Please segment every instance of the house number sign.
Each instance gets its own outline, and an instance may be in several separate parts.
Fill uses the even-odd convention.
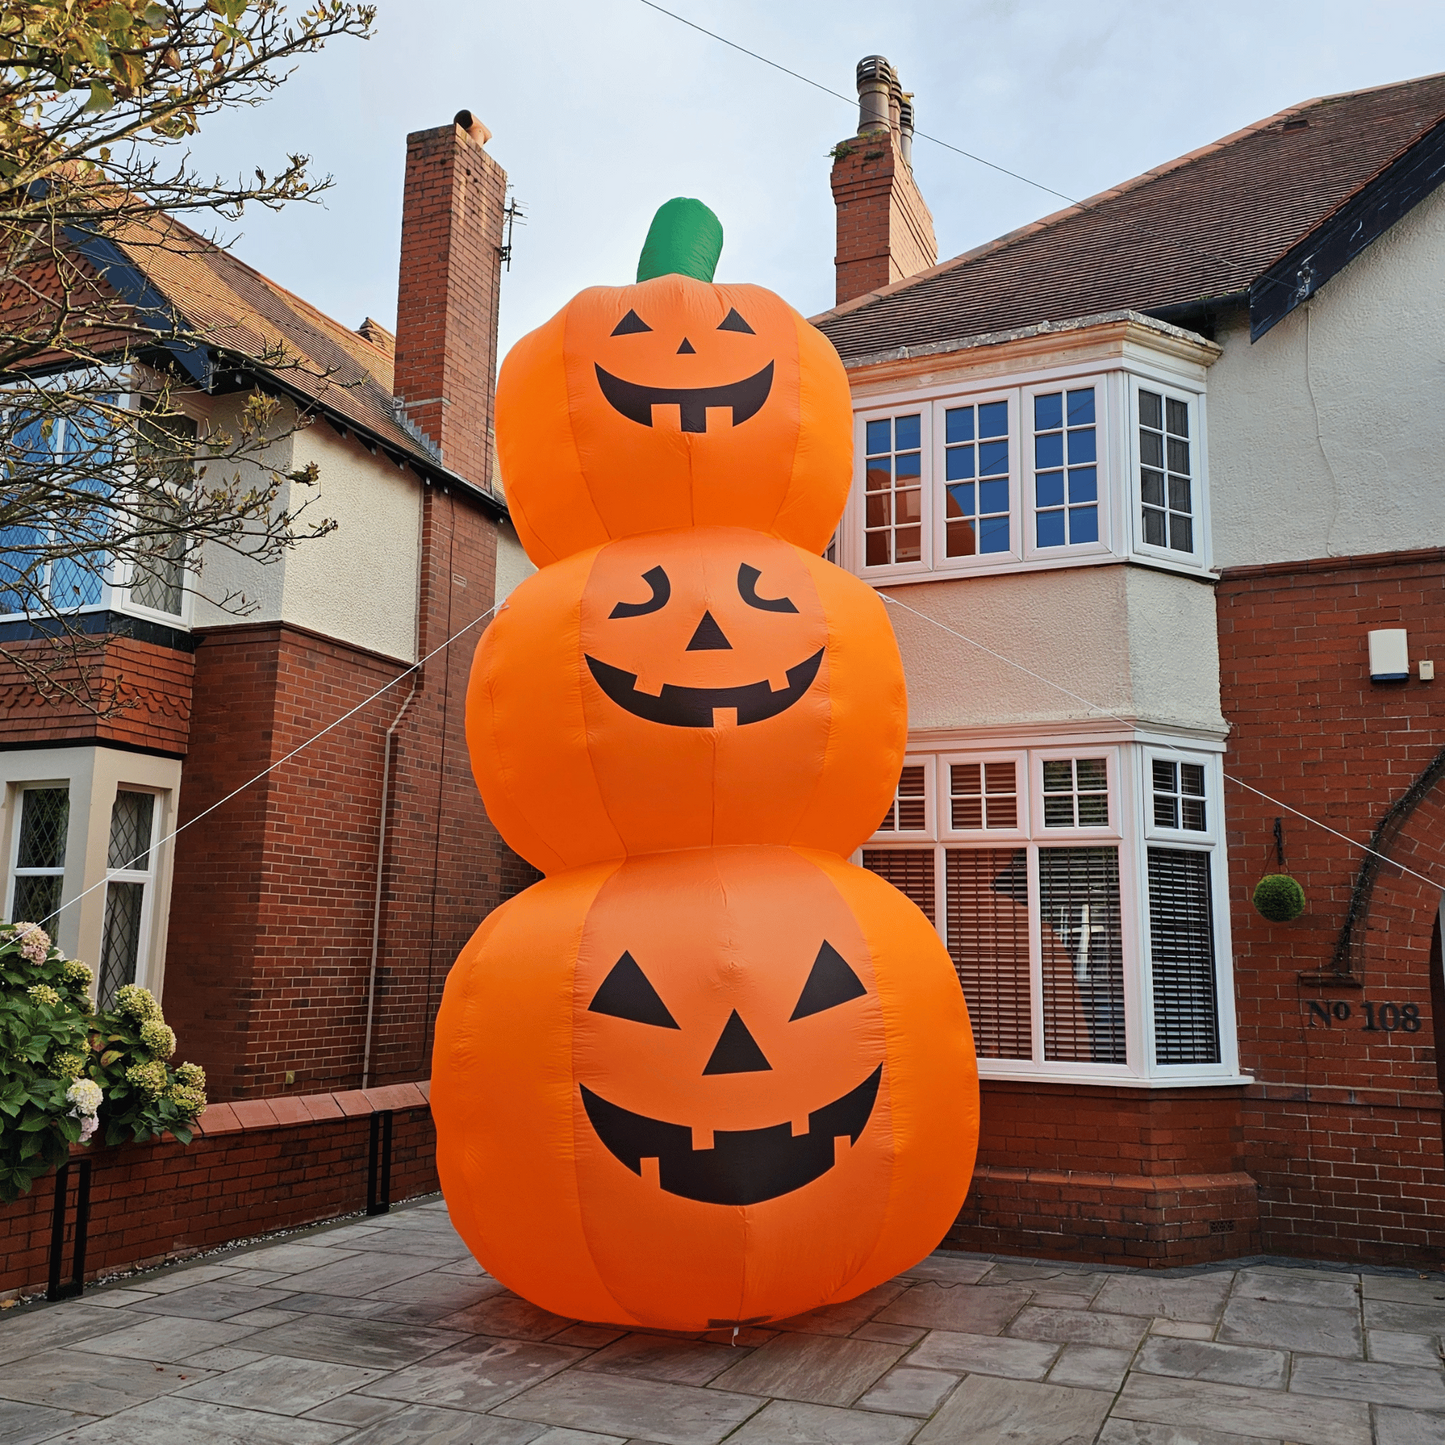
[[[1362,1021],[1355,1025],[1365,1032],[1380,1032],[1391,1033],[1398,1030],[1410,1033],[1419,1032],[1422,1026],[1422,1018],[1419,1006],[1414,1003],[1399,1004],[1391,1002],[1377,1003],[1361,1000],[1357,1011],[1347,1000],[1326,1001],[1308,1000],[1309,1027],[1333,1027],[1335,1023],[1347,1024],[1356,1017]]]

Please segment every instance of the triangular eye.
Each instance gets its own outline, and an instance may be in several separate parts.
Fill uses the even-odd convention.
[[[610,335],[614,336],[645,332],[649,332],[653,329],[642,321],[634,310],[630,309],[619,322]]]
[[[717,329],[720,330],[733,331],[748,334],[755,334],[754,330],[740,315],[735,308],[731,308],[726,316]]]
[[[794,1011],[789,1022],[819,1013],[866,994],[867,990],[852,968],[828,942],[823,941]]]
[[[679,1029],[678,1025],[656,991],[629,952],[625,951],[602,982],[589,1006],[589,1011],[660,1027]]]

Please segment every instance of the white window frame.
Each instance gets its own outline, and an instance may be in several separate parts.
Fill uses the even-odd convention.
[[[994,569],[1023,560],[1022,541],[1023,525],[1021,483],[1021,441],[1022,411],[1017,387],[962,392],[935,397],[928,403],[933,408],[933,466],[926,478],[932,494],[924,499],[934,515],[931,537],[937,540],[935,549],[927,554],[933,572],[952,574]],[[1009,499],[1010,547],[1007,551],[955,557],[946,556],[947,541],[946,416],[950,409],[981,406],[1003,401],[1008,407],[1009,424],[1007,434],[1009,457],[1007,480]],[[974,484],[978,484],[976,462]]]
[[[943,842],[985,844],[997,839],[1000,845],[1029,839],[1031,776],[1028,753],[1024,751],[981,751],[977,752],[943,753],[938,755],[938,836]],[[1017,824],[1012,829],[1000,828],[956,829],[952,822],[950,766],[957,764],[985,764],[1011,762],[1015,768]]]
[[[879,830],[874,836],[875,840],[885,842],[929,841],[935,837],[934,820],[937,814],[937,765],[935,755],[931,754],[905,755],[902,768],[922,767],[924,771],[924,826],[920,829]],[[897,784],[892,797],[897,804]]]
[[[146,851],[148,869],[112,869],[109,865],[110,814],[106,819],[106,860],[104,898],[101,939],[103,949],[106,921],[109,916],[111,883],[142,884],[142,903],[137,940],[137,952],[134,982],[144,987],[150,987],[151,933],[159,873],[158,842],[164,838],[168,796],[163,790],[120,781],[111,799],[112,813],[120,792],[146,794],[153,798],[150,845]],[[94,969],[98,987],[103,979],[103,953],[95,959]]]
[[[13,913],[17,879],[22,876],[59,876],[61,880],[61,907],[67,902],[70,831],[73,825],[73,817],[67,819],[66,858],[60,869],[22,869],[18,867],[19,845],[23,814],[24,794],[29,791],[45,789],[65,789],[69,795],[71,791],[70,779],[62,778],[29,780],[11,785],[11,806],[13,815],[10,832],[5,897],[5,917],[13,921]],[[53,921],[47,926],[47,931],[54,933]],[[40,919],[25,920],[40,923]]]
[[[117,611],[179,630],[188,630],[191,623],[194,571],[188,558],[182,562],[180,613],[169,613],[133,601],[130,588],[132,569],[111,556],[100,578],[100,596],[97,601],[72,608],[57,609],[68,615],[76,616],[109,611]],[[117,409],[131,411],[141,409],[146,394],[136,389],[134,380],[128,380],[117,372]],[[30,621],[33,615],[22,611],[0,611],[0,625]],[[68,419],[62,419],[62,424],[51,437],[52,451],[61,447]],[[45,585],[47,593],[51,584],[48,575]]]
[[[1020,407],[1020,451],[1027,449],[1026,482],[1023,487],[1024,509],[1024,559],[1030,561],[1069,559],[1112,555],[1114,531],[1112,511],[1118,470],[1113,434],[1115,430],[1108,372],[1091,372],[1033,384],[1022,388]],[[1095,427],[1097,454],[1099,540],[1095,542],[1040,547],[1037,543],[1037,513],[1033,416],[1035,397],[1087,388],[1095,390]]]
[[[872,581],[927,575],[932,569],[932,537],[934,508],[930,499],[930,488],[933,475],[933,431],[930,399],[917,399],[855,412],[854,486],[852,495],[856,502],[845,525],[856,548],[858,575]],[[920,560],[916,562],[891,563],[870,567],[866,563],[866,482],[867,460],[866,429],[868,421],[890,420],[915,412],[920,415]]]
[[[1212,563],[1204,396],[1148,374],[1128,373],[1127,469],[1128,531],[1131,551],[1140,556],[1167,562],[1190,570],[1207,571]],[[1140,439],[1141,416],[1139,398],[1141,389],[1184,403],[1188,407],[1191,494],[1195,548],[1190,554],[1147,543],[1144,539]]]
[[[947,853],[950,848],[1024,850],[1028,867],[1032,1060],[979,1058],[982,1077],[1062,1083],[1122,1084],[1142,1087],[1209,1086],[1247,1081],[1239,1073],[1229,913],[1229,889],[1220,750],[1204,744],[1175,748],[1138,734],[1132,741],[1100,743],[1083,736],[1071,745],[1010,749],[938,749],[934,774],[936,807],[930,833],[876,834],[865,848],[911,850],[931,845],[934,851],[935,928],[946,946],[948,922]],[[1126,1062],[1121,1064],[1045,1060],[1044,1051],[1042,918],[1039,903],[1040,848],[1110,846],[1118,849],[1119,921],[1122,951]],[[1218,1064],[1155,1064],[1154,1025],[1148,886],[1148,852],[1150,845],[1209,854],[1217,1017],[1221,1058]],[[1028,808],[1021,797],[1019,816],[1028,825],[1015,830],[952,830],[945,769],[954,762],[1006,761],[1016,760],[1019,783],[1030,795]],[[1044,828],[1042,818],[1042,764],[1046,760],[1104,757],[1108,771],[1110,826]],[[1152,760],[1156,757],[1204,764],[1208,832],[1152,828]],[[912,764],[929,755],[920,751],[908,754]]]

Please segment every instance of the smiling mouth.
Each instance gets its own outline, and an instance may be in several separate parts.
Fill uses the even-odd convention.
[[[615,377],[594,363],[599,386],[605,398],[614,409],[627,418],[644,426],[652,427],[652,409],[656,406],[675,406],[679,408],[682,432],[703,433],[707,432],[707,412],[709,408],[730,408],[734,428],[758,413],[770,395],[775,363],[769,362],[763,369],[743,380],[718,386],[689,388],[644,386]]]
[[[665,1192],[699,1202],[728,1205],[756,1204],[790,1193],[818,1179],[835,1165],[835,1139],[846,1136],[855,1145],[871,1117],[881,1080],[882,1064],[860,1085],[808,1117],[808,1133],[794,1136],[790,1123],[744,1131],[715,1131],[712,1149],[692,1148],[692,1129],[627,1111],[580,1085],[583,1103],[595,1133],[616,1159],[640,1177],[642,1160],[657,1158],[659,1187]]]
[[[713,727],[715,709],[735,709],[738,725],[762,721],[786,711],[806,693],[818,673],[824,653],[821,649],[786,672],[787,686],[775,692],[766,680],[730,687],[706,688],[665,684],[656,697],[636,690],[637,675],[583,654],[595,681],[612,701],[630,713],[645,720],[677,727]]]

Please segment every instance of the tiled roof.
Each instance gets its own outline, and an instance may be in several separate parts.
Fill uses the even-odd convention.
[[[173,218],[157,216],[115,238],[127,261],[179,312],[204,347],[247,360],[295,393],[311,400],[340,421],[349,423],[393,454],[407,456],[428,472],[445,471],[430,448],[401,425],[392,407],[395,336],[368,317],[359,331],[345,327]],[[501,508],[503,504],[486,487],[468,479],[469,485]]]
[[[913,277],[813,318],[846,359],[1125,308],[1153,314],[1246,292],[1252,282],[1445,116],[1445,74],[1308,101]]]

